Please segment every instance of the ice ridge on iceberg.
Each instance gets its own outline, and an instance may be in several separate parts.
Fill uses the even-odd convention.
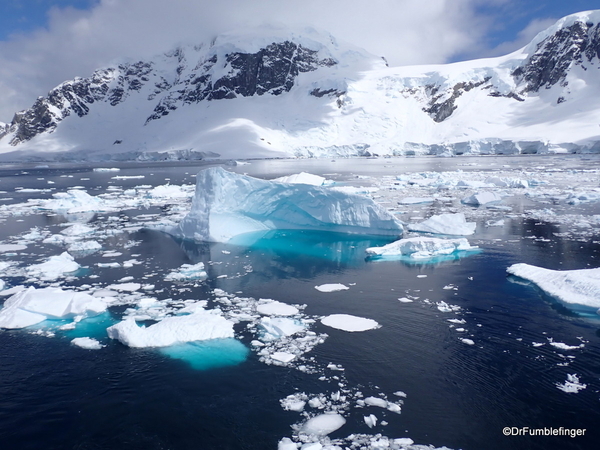
[[[220,167],[214,167],[198,172],[196,189],[190,212],[178,225],[169,231],[173,235],[199,241],[225,242],[240,234],[278,229],[296,229],[397,236],[402,234],[402,226],[393,216],[368,198],[304,184],[289,184],[263,180],[229,172]]]

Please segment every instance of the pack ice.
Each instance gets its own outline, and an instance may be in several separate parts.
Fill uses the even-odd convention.
[[[378,235],[399,235],[403,232],[401,226],[392,215],[377,205],[369,198],[305,184],[293,184],[262,180],[229,172],[219,167],[215,167],[198,172],[196,189],[190,212],[177,226],[168,231],[172,234],[185,238],[200,241],[227,242],[233,237],[241,234],[276,229],[302,229]]]

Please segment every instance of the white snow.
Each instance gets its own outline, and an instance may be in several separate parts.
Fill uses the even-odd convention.
[[[325,284],[317,286],[314,288],[321,292],[332,292],[344,290],[348,290],[350,288],[340,283],[328,283],[330,284]]]
[[[76,338],[72,339],[71,344],[79,347],[92,350],[96,350],[100,349],[104,347],[100,342],[95,339],[87,337]]]
[[[507,270],[508,273],[523,278],[532,282],[545,292],[567,304],[577,304],[596,308],[600,308],[600,268],[559,271],[542,268],[522,263],[511,265]]]
[[[466,238],[452,239],[447,239],[424,237],[413,237],[399,240],[381,247],[372,247],[365,249],[368,255],[376,256],[385,258],[403,256],[419,260],[434,258],[438,256],[449,255],[456,252],[465,251],[478,250],[477,246],[471,246]]]
[[[318,415],[306,421],[302,426],[300,430],[301,433],[309,435],[325,436],[339,429],[346,423],[346,419],[339,414],[332,413],[328,414],[324,414]]]
[[[463,213],[459,213],[453,214],[449,213],[447,214],[433,215],[428,219],[420,223],[407,225],[410,231],[422,232],[435,234],[454,235],[461,235],[465,236],[474,234],[476,227],[476,223],[472,222],[467,222]]]
[[[102,298],[94,297],[85,293],[70,291],[64,291],[58,288],[46,288],[38,289],[30,287],[15,294],[8,298],[0,312],[0,328],[7,328],[11,329],[27,327],[41,322],[47,319],[56,319],[83,318],[98,315],[106,310],[107,304]]]
[[[229,172],[218,166],[198,172],[196,190],[190,211],[177,227],[168,231],[180,237],[201,241],[227,242],[233,237],[241,234],[253,232],[263,232],[274,229],[300,229],[387,235],[399,235],[402,231],[401,226],[393,216],[366,197],[346,194],[325,188],[301,184],[290,184],[267,181]]]
[[[357,332],[375,329],[381,327],[375,320],[346,314],[333,314],[322,318],[321,322],[325,325],[333,328],[350,332]]]
[[[213,311],[198,310],[190,315],[171,316],[147,327],[141,327],[137,325],[134,319],[127,319],[107,328],[107,333],[110,338],[115,339],[130,347],[163,347],[185,342],[224,338],[233,338],[233,323]]]

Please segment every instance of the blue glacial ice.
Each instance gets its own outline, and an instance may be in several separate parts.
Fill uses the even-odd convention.
[[[198,241],[227,242],[233,237],[242,234],[254,232],[266,232],[277,229],[318,230],[336,232],[375,235],[397,236],[402,234],[402,226],[394,217],[367,197],[348,194],[323,187],[267,181],[229,172],[219,167],[215,167],[198,172],[196,189],[190,212],[178,225],[169,231],[173,235]]]

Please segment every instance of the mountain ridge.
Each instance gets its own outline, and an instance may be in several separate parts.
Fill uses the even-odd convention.
[[[600,151],[600,101],[593,100],[600,87],[600,11],[590,11],[567,16],[535,37],[529,45],[506,56],[441,65],[388,68],[384,60],[348,44],[339,43],[331,35],[311,29],[301,32],[263,30],[225,34],[208,44],[178,48],[150,61],[141,61],[95,71],[91,77],[66,81],[35,101],[32,108],[16,113],[10,124],[0,124],[0,152],[12,157],[84,159],[96,158],[151,159],[162,153],[165,158],[235,157],[324,156],[435,154],[539,153],[548,152]]]

